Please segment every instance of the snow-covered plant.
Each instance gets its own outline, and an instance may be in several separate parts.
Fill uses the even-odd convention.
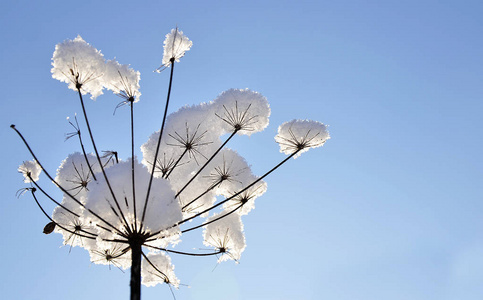
[[[225,147],[237,135],[250,135],[266,128],[269,122],[270,108],[266,98],[259,93],[246,89],[230,89],[222,93],[212,101],[182,108],[167,116],[175,63],[192,47],[192,42],[177,28],[166,35],[163,60],[159,69],[170,68],[168,94],[160,128],[141,146],[142,160],[138,161],[134,154],[134,104],[140,100],[139,83],[141,73],[114,60],[105,61],[104,56],[79,36],[72,40],[67,40],[57,45],[52,60],[52,77],[68,84],[69,88],[77,92],[93,152],[87,154],[77,117],[69,122],[75,131],[67,134],[67,139],[77,137],[81,150],[68,155],[61,163],[55,176],[42,165],[21,133],[15,126],[11,126],[26,145],[34,160],[24,162],[18,169],[30,187],[24,188],[22,192],[30,191],[36,203],[50,221],[44,228],[44,233],[59,232],[70,249],[77,246],[87,249],[93,263],[113,265],[121,269],[131,268],[131,299],[140,299],[140,285],[153,286],[162,282],[178,288],[180,281],[176,276],[169,255],[217,256],[219,262],[230,260],[238,261],[246,246],[242,218],[254,208],[254,200],[265,193],[267,186],[263,179],[286,162],[311,148],[322,146],[329,138],[326,126],[318,121],[295,120],[282,124],[275,139],[280,146],[280,151],[288,156],[260,177],[253,174],[249,164],[234,150]],[[83,95],[90,94],[93,99],[102,94],[105,87],[124,99],[117,107],[125,105],[131,109],[131,155],[121,160],[116,151],[98,152],[84,104]],[[209,253],[195,253],[175,250],[171,247],[179,242],[183,233],[203,228],[204,245],[213,248]],[[50,195],[37,183],[41,170],[62,192],[62,199],[58,201]],[[49,215],[38,200],[37,191],[57,206]]]

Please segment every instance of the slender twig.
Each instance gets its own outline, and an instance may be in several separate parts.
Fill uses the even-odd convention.
[[[56,222],[48,215],[40,204],[36,196],[35,195],[35,188],[32,188],[31,191],[33,197],[38,206],[46,217],[57,226],[66,231],[74,235],[76,235],[80,237],[83,237],[91,239],[96,239],[97,235],[93,233],[87,232],[85,232],[91,234],[91,236],[88,236],[80,234],[74,231],[74,232],[64,227],[58,223]]]
[[[79,96],[83,112],[86,123],[91,140],[96,156],[107,185],[109,189],[115,203],[121,215],[123,221],[124,221],[126,229],[128,233],[131,233],[131,230],[127,221],[125,218],[121,208],[117,200],[113,190],[106,174],[95,143],[90,125],[88,119],[81,91],[80,90],[80,86],[78,85],[77,84],[78,88],[77,89]]]
[[[74,125],[70,120],[69,122],[71,125],[77,131],[75,132],[70,134],[66,139],[66,140],[75,135],[78,135],[79,140],[82,151],[87,165],[88,165],[90,172],[92,175],[94,180],[97,181],[96,177],[94,173],[88,160],[87,156],[83,143],[81,136],[80,126],[79,125],[76,116],[74,117],[75,119],[76,125]]]
[[[174,169],[178,164],[184,156],[188,151],[188,148],[186,148],[175,163],[174,164],[173,166],[169,171],[164,177],[166,179],[168,179],[169,175],[171,174]]]
[[[158,272],[164,276],[164,279],[166,283],[169,283],[169,279],[168,276],[158,269],[149,259],[144,253],[145,252],[141,252],[143,257],[144,257],[149,264]]]
[[[221,251],[217,252],[207,253],[192,253],[179,251],[171,250],[164,248],[157,247],[149,245],[150,244],[144,244],[144,246],[154,249],[171,253],[189,256],[211,256],[223,253]]]
[[[155,154],[153,161],[153,166],[151,172],[147,190],[146,197],[144,204],[143,212],[141,221],[140,230],[141,232],[142,230],[143,224],[145,216],[146,210],[148,204],[150,192],[151,188],[157,160],[158,155],[164,128],[168,109],[171,91],[173,78],[174,64],[174,58],[172,58],[171,61],[171,69],[169,83],[167,98],[165,108],[163,119],[157,144]]]
[[[53,198],[38,185],[37,182],[34,181],[30,175],[29,173],[28,176],[28,177],[31,181],[43,194],[57,205],[61,207],[65,210],[70,213],[76,217],[80,217],[80,216],[64,206]]]
[[[221,179],[211,185],[210,187],[198,196],[182,207],[183,212],[188,206],[189,206],[196,201],[205,195],[210,191],[213,190],[213,189],[224,181],[225,180]]]
[[[205,226],[226,217],[226,216],[230,215],[242,207],[245,204],[241,204],[234,209],[212,220],[208,221],[204,223],[182,231],[180,232],[183,233],[188,232]]]

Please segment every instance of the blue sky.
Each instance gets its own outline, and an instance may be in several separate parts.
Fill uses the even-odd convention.
[[[13,123],[25,134],[43,163],[53,172],[67,155],[77,149],[73,142],[64,142],[64,134],[70,130],[65,118],[81,112],[75,94],[50,76],[50,62],[55,44],[79,34],[106,56],[141,71],[141,100],[136,108],[136,143],[139,147],[160,125],[169,74],[151,72],[161,64],[163,36],[177,25],[193,42],[193,47],[176,67],[171,112],[186,104],[210,101],[227,88],[249,88],[267,96],[272,108],[271,124],[265,131],[248,138],[242,136],[229,146],[239,151],[260,175],[284,158],[273,139],[279,124],[292,119],[313,119],[328,124],[332,137],[323,148],[311,150],[267,178],[269,191],[256,203],[256,209],[244,218],[247,247],[239,264],[228,262],[217,265],[215,258],[172,257],[177,275],[186,285],[175,291],[176,299],[358,299],[412,299],[469,300],[483,298],[483,171],[482,150],[483,74],[483,6],[480,1],[181,1],[175,2],[71,1],[5,1],[0,4],[1,82],[3,92],[0,113],[4,163],[0,175],[3,198],[0,204],[3,268],[0,286],[4,299],[128,299],[130,273],[91,264],[86,250],[63,247],[60,235],[43,235],[42,228],[48,222],[28,195],[17,199],[14,192],[25,186],[16,170],[21,161],[32,159],[9,125]],[[129,150],[129,122],[127,109],[111,114],[119,99],[107,94],[87,103],[97,139],[104,149],[116,147],[125,159]],[[143,289],[143,299],[173,299],[167,285]],[[184,237],[179,249],[201,248],[201,230]],[[53,195],[62,196],[45,178],[41,180]]]

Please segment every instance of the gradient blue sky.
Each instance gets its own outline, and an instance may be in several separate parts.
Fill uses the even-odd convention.
[[[256,174],[262,174],[284,158],[273,139],[279,124],[294,118],[313,119],[329,124],[332,139],[322,148],[309,151],[267,178],[269,189],[251,214],[243,218],[248,246],[238,266],[230,262],[216,265],[216,258],[173,257],[177,275],[187,286],[175,291],[177,299],[281,300],[286,299],[387,300],[407,299],[470,300],[483,299],[483,174],[481,117],[483,110],[483,4],[479,1],[197,1],[3,1],[0,5],[1,66],[0,81],[3,90],[0,113],[3,164],[0,179],[3,197],[0,202],[2,271],[0,286],[3,299],[128,299],[130,273],[91,264],[86,250],[63,248],[60,235],[43,235],[42,228],[48,222],[28,194],[16,200],[15,191],[25,186],[16,170],[21,161],[32,159],[9,126],[12,122],[25,134],[43,163],[53,171],[68,154],[78,149],[73,141],[64,142],[64,134],[71,130],[64,118],[80,111],[75,93],[50,76],[50,60],[56,43],[80,35],[106,55],[141,71],[141,101],[136,108],[136,143],[139,147],[160,124],[169,73],[155,74],[151,71],[160,65],[164,35],[177,24],[195,44],[176,67],[171,112],[183,105],[209,101],[228,88],[250,88],[267,96],[272,108],[271,125],[262,133],[237,139],[231,146],[245,156]],[[117,149],[125,159],[129,150],[128,110],[112,111],[120,99],[108,94],[88,103],[95,135],[102,149]],[[143,289],[143,299],[173,299],[167,285]],[[190,250],[201,246],[201,231],[186,234],[178,249]],[[62,196],[44,177],[41,182],[53,195]]]

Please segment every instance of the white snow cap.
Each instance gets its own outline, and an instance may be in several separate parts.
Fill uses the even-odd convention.
[[[330,137],[329,133],[327,130],[327,126],[320,122],[309,120],[291,120],[293,121],[286,122],[279,126],[278,133],[275,137],[276,142],[280,144],[280,152],[287,154],[292,154],[297,151],[300,150],[293,158],[299,157],[301,153],[308,151],[311,148],[316,148],[322,146]]]
[[[93,100],[102,93],[103,85],[100,79],[104,75],[105,65],[103,55],[96,49],[84,41],[81,36],[77,36],[74,40],[67,40],[56,45],[52,60],[52,77],[62,82],[67,82],[70,89],[77,91],[76,84],[81,84],[81,93],[84,94],[90,93]]]
[[[172,285],[177,288],[178,288],[180,282],[179,281],[174,272],[174,265],[172,265],[170,257],[165,254],[161,252],[155,253],[148,253],[147,256],[149,263],[145,258],[142,262],[141,271],[142,280],[141,283],[147,287],[154,286],[160,283],[167,283]],[[156,269],[152,266],[156,266]],[[150,261],[153,265],[150,264]]]
[[[239,260],[246,246],[245,239],[243,232],[243,226],[240,215],[234,213],[223,217],[224,212],[213,216],[206,221],[210,221],[222,217],[222,218],[207,225],[204,231],[204,245],[213,247],[222,253],[221,257],[219,257],[218,262],[230,260]]]
[[[114,93],[119,95],[127,100],[131,97],[134,98],[134,102],[138,101],[141,94],[139,91],[140,87],[139,83],[140,79],[140,72],[134,70],[127,65],[123,65],[114,60],[108,60],[106,63],[105,73],[103,77],[103,82],[106,88],[113,91]]]
[[[186,51],[191,50],[192,42],[177,28],[171,30],[171,32],[166,35],[166,39],[164,41],[164,51],[162,63],[163,66],[169,66],[173,57],[176,62],[179,62],[179,59],[184,56]]]
[[[18,171],[19,173],[23,174],[25,183],[29,183],[33,181],[38,181],[41,170],[41,168],[39,164],[34,160],[30,161],[25,161],[19,166]]]
[[[222,120],[221,125],[226,132],[233,132],[235,128],[239,128],[238,133],[248,135],[261,131],[267,127],[269,123],[270,109],[267,99],[259,93],[248,89],[229,89],[220,94],[212,103],[215,108],[215,115]]]
[[[107,245],[104,247],[101,246],[90,250],[89,251],[91,263],[92,262],[96,264],[108,265],[112,265],[120,269],[126,270],[131,267],[131,251],[126,252],[128,253],[123,253],[124,248],[125,250],[126,245],[121,243],[104,243]]]

